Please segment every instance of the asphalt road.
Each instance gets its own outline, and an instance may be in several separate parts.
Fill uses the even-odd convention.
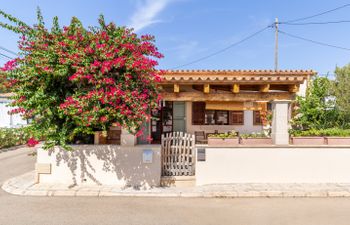
[[[321,225],[350,225],[350,198],[256,198],[222,199],[174,198],[140,198],[118,197],[26,197],[9,195],[0,189],[0,225],[70,225],[89,224],[104,225],[110,224],[116,225],[120,224],[125,225],[129,224],[138,225],[145,224],[153,225],[164,224],[169,225],[182,224],[197,224],[203,225],[207,224],[220,225],[227,224],[250,225],[306,225],[310,224]],[[0,184],[9,178],[33,170],[35,158],[27,155],[28,151],[20,149],[10,152],[0,153]]]

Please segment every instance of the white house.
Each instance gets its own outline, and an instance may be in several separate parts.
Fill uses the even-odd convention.
[[[8,106],[8,105],[11,101],[10,96],[11,98],[11,93],[0,93],[0,127],[17,127],[28,124],[27,123],[27,121],[22,119],[20,115],[18,114],[10,115],[8,112],[15,107],[13,107]]]

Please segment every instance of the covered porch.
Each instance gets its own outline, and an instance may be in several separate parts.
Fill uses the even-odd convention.
[[[148,128],[149,133],[153,139],[153,143],[160,143],[162,134],[170,132],[179,131],[193,134],[204,133],[204,137],[212,133],[226,133],[234,130],[240,134],[248,134],[254,132],[262,132],[263,126],[261,118],[261,112],[271,111],[273,115],[272,128],[271,134],[274,144],[281,145],[289,143],[288,126],[291,110],[290,103],[298,95],[304,95],[310,76],[314,75],[315,71],[294,70],[296,71],[286,70],[281,71],[263,70],[174,70],[166,71],[161,82],[162,94],[161,110],[153,115],[154,119],[151,122]]]

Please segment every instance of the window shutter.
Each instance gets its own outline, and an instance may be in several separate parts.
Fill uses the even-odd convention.
[[[192,124],[195,125],[204,125],[205,115],[205,102],[192,102]]]
[[[231,111],[230,114],[230,125],[244,125],[244,111]]]
[[[260,111],[254,111],[253,114],[253,125],[261,125],[262,123],[261,114],[260,116]]]

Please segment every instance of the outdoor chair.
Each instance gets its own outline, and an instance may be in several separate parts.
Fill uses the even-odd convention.
[[[194,132],[195,136],[195,140],[196,144],[206,144],[207,142],[206,135],[205,137],[205,132],[203,131],[196,131]]]

